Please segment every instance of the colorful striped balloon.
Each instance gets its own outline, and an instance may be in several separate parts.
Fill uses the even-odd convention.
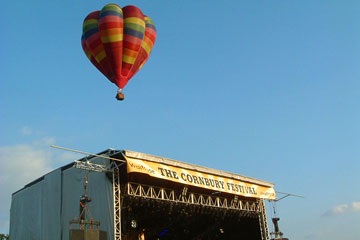
[[[85,42],[84,37],[83,35],[82,38],[82,42],[81,40],[83,50],[88,58],[95,67],[108,78],[111,79],[111,74],[108,74],[103,68],[97,61],[94,56],[88,48]]]
[[[112,70],[103,45],[100,38],[100,34],[98,28],[98,20],[100,11],[96,11],[89,14],[85,19],[83,25],[83,30],[82,41],[85,46],[89,51],[91,55],[96,61],[97,65],[93,64],[111,81],[114,82],[113,77]],[[89,54],[85,52],[87,55]]]
[[[81,40],[82,46],[85,53],[94,66],[121,89],[124,88],[130,79],[144,64],[148,59],[156,39],[156,30],[153,21],[142,13],[140,9],[135,6],[128,6],[121,8],[115,4],[109,4],[103,7],[101,11],[96,11],[89,14],[85,19],[83,25],[83,32]]]

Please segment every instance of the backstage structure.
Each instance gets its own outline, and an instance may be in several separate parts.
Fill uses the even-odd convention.
[[[149,240],[165,239],[169,240],[188,239],[198,240],[213,239],[227,239],[270,240],[264,200],[275,200],[274,184],[268,182],[232,173],[133,151],[108,149],[98,154],[92,154],[51,172],[28,184],[17,192],[13,193],[10,214],[10,239],[65,240],[80,239],[135,240],[142,238]],[[75,237],[73,229],[76,222],[83,218],[81,213],[85,208],[89,211],[87,215],[92,229],[94,224],[102,234],[92,238]]]

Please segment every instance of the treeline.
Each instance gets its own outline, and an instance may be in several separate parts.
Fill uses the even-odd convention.
[[[10,239],[8,234],[4,235],[6,234],[0,234],[0,240],[9,240]]]

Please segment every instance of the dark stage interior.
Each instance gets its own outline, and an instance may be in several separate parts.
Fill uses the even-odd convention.
[[[147,199],[128,196],[123,199],[122,218],[122,234],[124,239],[131,240],[137,240],[140,233],[144,230],[146,240],[185,240],[231,240],[236,239],[257,240],[261,240],[261,235],[258,214],[244,211],[202,206],[174,202],[162,200]]]

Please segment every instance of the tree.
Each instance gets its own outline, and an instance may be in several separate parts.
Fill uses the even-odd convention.
[[[8,234],[4,235],[6,234],[0,234],[0,240],[9,240],[10,239]]]

